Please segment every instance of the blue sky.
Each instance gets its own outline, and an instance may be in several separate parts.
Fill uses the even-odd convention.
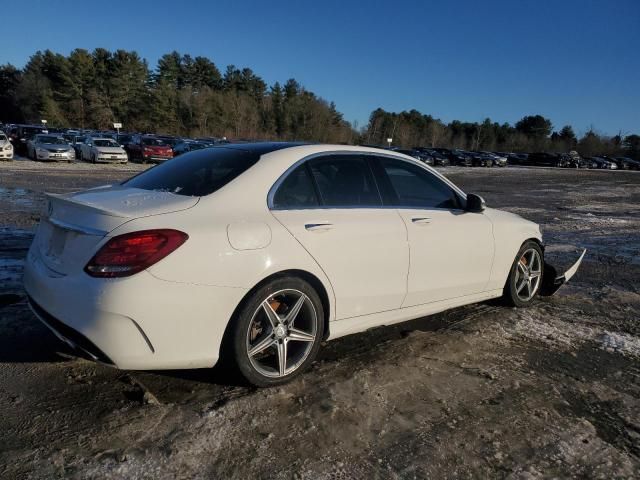
[[[250,67],[269,83],[293,77],[320,96],[334,101],[347,120],[365,124],[371,111],[378,107],[393,111],[414,108],[448,122],[454,119],[480,121],[489,116],[494,121],[513,123],[528,113],[548,116],[557,128],[571,123],[579,134],[594,126],[597,131],[608,134],[640,132],[640,0],[545,0],[363,1],[359,2],[326,0],[318,1],[131,1],[87,2],[63,0],[34,1],[26,0],[8,5],[0,5],[12,20],[4,23],[0,61],[22,67],[34,51],[48,49],[65,54],[76,48],[97,48],[137,50],[154,67],[159,56],[172,50],[210,57],[223,72],[227,64]]]

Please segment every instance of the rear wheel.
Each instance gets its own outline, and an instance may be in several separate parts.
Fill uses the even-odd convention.
[[[230,341],[231,355],[241,374],[252,384],[261,387],[266,387],[286,383],[304,371],[311,364],[318,352],[324,333],[324,312],[322,303],[316,291],[305,281],[296,277],[282,277],[274,280],[259,288],[245,303],[233,323]]]
[[[535,299],[542,283],[543,267],[543,254],[539,245],[533,241],[527,241],[521,247],[512,266],[507,282],[504,289],[504,298],[510,305],[518,307],[525,307],[530,305]]]

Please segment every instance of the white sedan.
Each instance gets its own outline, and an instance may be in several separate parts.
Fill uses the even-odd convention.
[[[280,384],[301,373],[314,359],[322,341],[498,297],[517,307],[528,306],[539,293],[552,293],[577,270],[578,262],[562,277],[545,268],[542,239],[538,225],[507,212],[486,208],[480,196],[467,194],[431,168],[407,156],[374,148],[283,143],[224,145],[188,153],[118,184],[65,195],[48,195],[48,206],[26,260],[24,281],[30,304],[35,314],[63,340],[100,361],[125,369],[169,369],[211,367],[224,357],[251,383],[261,386]]]
[[[14,152],[13,146],[7,137],[4,133],[0,131],[0,160],[12,160]]]
[[[99,138],[89,137],[84,143],[80,144],[80,160],[85,161],[90,161],[94,163],[128,163],[128,157],[124,148],[111,138]]]

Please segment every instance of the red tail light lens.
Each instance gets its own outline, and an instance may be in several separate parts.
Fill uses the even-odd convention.
[[[87,274],[94,277],[112,278],[129,276],[139,272],[149,267],[168,255],[184,243],[188,238],[187,234],[176,230],[166,229],[158,229],[135,232],[117,236],[109,240],[95,255],[89,262],[84,269]]]

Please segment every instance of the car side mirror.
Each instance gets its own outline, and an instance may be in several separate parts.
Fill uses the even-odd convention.
[[[468,194],[467,196],[466,211],[473,213],[480,213],[484,211],[486,207],[485,201],[481,196],[474,194]]]

